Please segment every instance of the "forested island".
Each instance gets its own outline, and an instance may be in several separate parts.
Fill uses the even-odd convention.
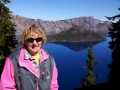
[[[78,26],[76,25],[74,26],[69,29],[63,31],[57,34],[51,35],[47,35],[47,42],[78,42],[93,41],[106,40],[106,38],[105,38],[91,30],[88,30],[81,26]]]

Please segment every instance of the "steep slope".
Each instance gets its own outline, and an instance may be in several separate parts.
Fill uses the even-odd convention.
[[[41,26],[44,30],[46,35],[55,34],[57,34],[65,30],[70,28],[75,25],[79,26],[83,26],[85,28],[93,31],[101,35],[101,36],[105,36],[103,37],[107,36],[108,30],[109,25],[110,27],[110,23],[106,21],[102,21],[95,19],[91,16],[87,16],[86,18],[86,16],[75,18],[68,19],[64,20],[52,21],[47,21],[39,19],[33,19],[25,17],[22,17],[18,15],[11,15],[13,16],[13,20],[12,21],[17,25],[16,28],[17,30],[16,35],[21,35],[22,32],[25,27],[29,25],[34,24]]]

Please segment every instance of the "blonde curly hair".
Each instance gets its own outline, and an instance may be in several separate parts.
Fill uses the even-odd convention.
[[[22,45],[25,45],[26,38],[27,39],[32,37],[31,33],[32,35],[33,32],[37,34],[38,37],[42,37],[42,44],[46,43],[46,37],[43,31],[43,29],[38,26],[34,24],[33,25],[27,26],[24,30],[22,34],[22,36],[20,42]]]

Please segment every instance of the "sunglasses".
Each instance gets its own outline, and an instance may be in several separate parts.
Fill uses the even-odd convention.
[[[37,43],[38,42],[42,41],[42,37],[37,37],[39,38],[29,38],[25,40],[28,42],[33,43],[34,39]]]

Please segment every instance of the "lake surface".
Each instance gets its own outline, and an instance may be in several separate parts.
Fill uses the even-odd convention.
[[[58,76],[59,90],[74,90],[74,88],[82,87],[81,86],[82,82],[82,78],[86,76],[86,70],[82,68],[82,67],[86,65],[86,61],[88,57],[87,56],[88,52],[87,47],[88,49],[89,42],[85,42],[73,43],[68,42],[60,43],[62,42],[58,42],[56,43],[48,43],[43,45],[43,48],[47,50],[51,53],[55,60],[58,70]],[[111,50],[107,47],[109,46],[108,42],[112,39],[108,38],[106,39],[108,40],[104,41],[93,42],[94,46],[93,47],[93,56],[95,56],[95,60],[100,62],[97,65],[95,70],[94,71],[95,74],[100,74],[100,77],[97,77],[96,80],[97,83],[104,83],[108,81],[108,77],[110,69],[108,68],[108,64],[110,64],[112,60],[111,55]]]
[[[79,42],[75,43],[67,42],[59,42],[55,43],[48,43],[43,45],[43,48],[49,51],[54,58],[58,69],[58,78],[59,90],[75,90],[73,89],[81,87],[82,83],[82,78],[86,76],[86,70],[82,68],[84,67],[82,66],[86,66],[87,63],[86,63],[88,51],[87,49],[89,45],[89,42]],[[108,68],[108,64],[111,64],[112,59],[111,57],[111,53],[112,51],[107,47],[109,46],[108,42],[112,40],[109,38],[107,38],[106,41],[99,41],[93,42],[94,46],[93,47],[93,56],[95,56],[95,60],[99,62],[97,65],[95,71],[94,69],[94,74],[101,74],[99,75],[101,76],[96,78],[96,83],[104,83],[108,81],[108,77],[110,69]],[[22,47],[20,46],[19,46],[18,49]]]

